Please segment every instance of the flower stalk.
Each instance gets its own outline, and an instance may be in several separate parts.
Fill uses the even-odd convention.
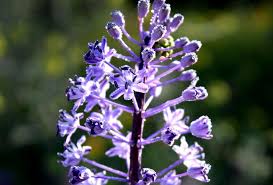
[[[206,140],[213,139],[211,118],[204,115],[190,122],[188,116],[184,116],[184,109],[175,107],[184,102],[203,100],[208,96],[207,90],[201,86],[196,86],[199,79],[196,71],[192,69],[183,70],[190,67],[198,61],[197,53],[202,45],[200,41],[190,40],[185,36],[175,40],[171,34],[177,30],[184,21],[183,15],[179,14],[171,15],[171,6],[164,0],[154,0],[152,4],[149,0],[138,0],[137,7],[138,13],[137,17],[139,28],[140,42],[133,37],[125,30],[125,17],[121,11],[116,10],[111,13],[112,20],[106,24],[107,32],[115,41],[119,42],[122,48],[127,52],[129,56],[122,55],[115,49],[108,46],[106,37],[102,37],[101,41],[97,41],[88,43],[88,50],[83,57],[87,65],[86,75],[69,79],[70,84],[65,93],[67,100],[73,102],[73,107],[70,111],[60,110],[57,126],[57,134],[62,137],[66,137],[64,143],[64,152],[56,154],[61,158],[58,162],[65,167],[69,167],[69,184],[74,185],[104,185],[111,181],[117,181],[132,185],[149,185],[155,183],[162,185],[180,185],[184,175],[203,182],[209,182],[208,173],[211,166],[204,161],[203,148],[196,142],[192,145],[188,145],[184,135]],[[151,168],[144,167],[142,163],[142,153],[146,145],[161,143],[171,147],[173,151],[177,153],[179,159],[161,171],[157,172]],[[118,157],[125,160],[127,171],[118,170],[87,158],[94,148],[90,146],[82,146],[87,139],[85,135],[107,139],[112,141],[113,147],[106,151],[105,155],[109,157]],[[160,102],[158,98],[166,85],[171,85],[176,82],[182,82],[190,84],[186,89],[182,89],[179,97]],[[145,120],[160,113],[162,113],[164,121],[161,128],[143,140]],[[124,112],[128,113],[132,116],[131,131],[123,132],[123,125],[119,118]],[[123,35],[131,42],[140,47],[138,53],[128,46],[123,39]],[[152,15],[150,26],[146,31],[144,23],[151,9]],[[177,175],[175,169],[183,164],[187,167],[187,171]],[[111,61],[112,57],[125,61],[126,65],[118,66]],[[79,131],[84,133],[76,143],[72,142],[76,136],[73,134]],[[77,166],[82,163],[103,171],[97,173],[84,166]],[[129,102],[125,105],[117,101],[120,97]],[[161,82],[161,80],[174,75],[173,78]],[[156,104],[153,108],[149,106],[156,100]],[[175,144],[180,137],[180,145]],[[114,176],[106,175],[107,172]]]
[[[138,145],[138,142],[142,140],[144,125],[144,120],[142,115],[145,102],[145,94],[143,93],[135,93],[135,95],[137,103],[139,110],[135,110],[133,114],[132,128],[131,130],[132,134],[131,138],[130,155],[130,164],[129,173],[130,185],[136,185],[138,182],[140,178],[140,174],[142,158],[142,147]],[[143,62],[139,64],[139,68],[143,68]]]

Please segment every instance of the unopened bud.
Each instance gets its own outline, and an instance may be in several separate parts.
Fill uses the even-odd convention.
[[[197,75],[196,71],[191,69],[192,70],[183,71],[179,78],[179,80],[184,81],[191,81],[197,77]]]
[[[171,10],[171,8],[170,4],[164,4],[161,8],[159,12],[158,18],[160,22],[164,22],[167,18],[169,18]]]
[[[211,180],[208,178],[208,174],[211,168],[211,166],[210,165],[203,162],[198,165],[200,166],[192,166],[188,168],[187,173],[189,177],[190,175],[190,177],[203,182],[208,182]]]
[[[194,40],[192,41],[191,41],[188,43],[183,47],[183,51],[186,53],[194,52],[198,52],[202,45],[202,43],[200,41]]]
[[[152,3],[152,7],[153,11],[157,12],[165,2],[167,0],[154,0],[153,5]]]
[[[187,53],[186,55],[182,57],[180,61],[181,65],[181,67],[185,68],[190,66],[194,64],[198,61],[198,57],[197,57],[196,53]]]
[[[185,101],[189,101],[202,100],[206,98],[207,98],[208,94],[207,90],[203,87],[193,87],[185,89],[182,93],[182,95],[185,100]]]
[[[175,14],[173,18],[171,20],[169,24],[169,28],[171,32],[175,32],[183,22],[184,20],[184,16],[180,14]]]
[[[192,121],[190,125],[190,130],[192,134],[193,135],[200,138],[205,139],[211,139],[213,136],[211,132],[212,132],[212,124],[210,118],[207,116],[202,116],[196,120]]]
[[[121,27],[123,27],[125,25],[125,21],[124,16],[121,11],[115,11],[111,12],[112,21],[117,25]]]
[[[115,39],[121,39],[122,37],[122,32],[119,26],[113,22],[109,22],[108,24],[107,22],[106,28],[108,32],[110,35],[111,36]]]
[[[154,27],[151,33],[151,40],[155,42],[160,40],[166,33],[167,31],[165,26],[161,25],[158,25]]]
[[[146,17],[149,12],[150,5],[150,1],[148,0],[139,0],[138,3],[138,16],[139,18],[143,18]]]
[[[182,37],[176,40],[175,41],[175,47],[178,48],[182,48],[187,44],[189,43],[189,39],[186,37]]]

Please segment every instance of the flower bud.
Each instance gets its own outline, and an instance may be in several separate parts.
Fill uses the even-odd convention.
[[[88,168],[81,166],[75,166],[71,167],[69,175],[70,177],[69,183],[72,185],[75,185],[87,180],[88,179],[92,176],[93,176],[93,173]]]
[[[185,100],[186,101],[190,101],[201,100],[205,99],[208,95],[207,90],[203,87],[192,87],[185,89],[182,93],[182,95]]]
[[[200,138],[205,139],[210,139],[214,136],[211,134],[212,130],[212,126],[210,118],[207,116],[202,116],[196,120],[191,122],[190,126],[190,130],[192,134],[193,135]]]
[[[180,61],[181,67],[185,68],[190,66],[194,64],[198,61],[198,58],[196,54],[194,53],[187,53],[186,55],[182,57]]]
[[[146,63],[147,63],[153,60],[156,56],[155,52],[152,48],[146,47],[141,53],[143,61]]]
[[[108,32],[110,35],[111,36],[115,39],[121,39],[122,37],[122,32],[119,26],[117,25],[113,22],[109,22],[108,24],[107,22],[106,28]]]
[[[170,4],[164,4],[161,8],[158,15],[158,18],[160,22],[164,22],[165,20],[169,18],[171,10],[171,8]]]
[[[197,75],[196,71],[191,69],[192,70],[183,71],[179,78],[179,80],[184,81],[191,81],[197,77]]]
[[[157,12],[165,2],[167,0],[154,0],[153,5],[152,3],[152,8],[154,12]]]
[[[172,146],[174,144],[175,140],[177,140],[179,138],[180,134],[178,131],[169,127],[167,129],[162,131],[161,136],[162,141],[170,146]]]
[[[188,176],[189,176],[197,180],[204,182],[209,182],[210,180],[207,175],[209,172],[211,168],[211,166],[210,165],[205,163],[206,162],[203,162],[198,165],[200,166],[193,166],[188,168],[187,172]]]
[[[125,21],[124,16],[121,11],[116,11],[118,10],[111,12],[112,22],[113,22],[117,25],[121,27],[123,27],[125,25]]]
[[[146,17],[149,12],[150,5],[150,1],[148,0],[139,0],[138,3],[138,16],[139,18],[143,18]]]
[[[90,129],[89,134],[90,135],[96,136],[97,135],[102,134],[105,130],[104,125],[102,121],[96,120],[89,118],[88,117],[85,123],[85,126],[89,128]]]
[[[202,43],[200,41],[194,40],[188,43],[183,47],[183,51],[186,53],[194,52],[198,52],[202,45]]]
[[[175,32],[183,22],[184,20],[184,16],[180,14],[175,14],[173,18],[172,18],[170,23],[169,24],[169,28],[171,32]]]
[[[156,172],[152,169],[148,168],[143,168],[141,171],[142,180],[145,185],[149,185],[150,184],[156,180],[157,176]]]
[[[158,25],[154,27],[151,33],[151,40],[155,42],[160,40],[165,35],[167,31],[165,26],[161,25]]]
[[[175,41],[175,47],[178,48],[183,48],[188,42],[189,44],[189,39],[186,37],[182,37],[176,40]]]

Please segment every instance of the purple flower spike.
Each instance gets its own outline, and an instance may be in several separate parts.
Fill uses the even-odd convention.
[[[94,43],[88,43],[89,50],[84,56],[84,60],[89,64],[97,64],[103,61],[105,61],[109,62],[111,58],[116,51],[114,49],[110,49],[107,44],[107,39],[104,37],[103,37],[101,42],[97,41]]]
[[[140,78],[138,78],[134,71],[128,66],[123,66],[122,68],[121,66],[122,74],[123,75],[113,76],[112,79],[113,82],[117,88],[115,91],[110,94],[110,97],[113,99],[117,99],[121,96],[124,95],[124,99],[126,100],[130,100],[133,99],[134,95],[134,92],[138,92],[145,93],[148,91],[148,85],[144,84]]]
[[[152,48],[146,47],[141,53],[143,61],[146,63],[148,63],[153,60],[156,56],[156,54],[154,50]]]
[[[117,25],[121,27],[125,26],[125,21],[124,16],[121,11],[116,11],[118,10],[111,12],[112,22],[113,22]]]
[[[193,135],[200,138],[205,139],[210,139],[214,136],[210,133],[212,132],[212,127],[211,120],[206,116],[202,116],[196,120],[192,121],[190,125],[190,130],[192,134]]]
[[[204,100],[208,95],[207,90],[203,87],[191,87],[189,88],[188,88],[182,92],[182,97],[183,97],[185,101],[189,101]]]
[[[84,118],[82,113],[72,113],[72,115],[68,114],[65,110],[60,110],[59,113],[60,113],[59,118],[57,125],[57,134],[63,137],[66,135],[72,135],[76,130],[80,124],[80,119]]]
[[[176,13],[171,17],[171,4],[166,4],[166,0],[153,0],[152,6],[149,0],[138,0],[137,8],[138,14],[138,39],[134,38],[126,29],[125,17],[121,11],[116,10],[111,13],[111,20],[106,26],[107,32],[123,48],[124,54],[108,46],[105,36],[99,41],[88,43],[88,50],[84,56],[84,60],[87,65],[85,74],[81,77],[76,76],[69,80],[70,84],[66,91],[66,98],[73,103],[73,107],[70,111],[71,113],[61,110],[57,126],[57,131],[60,136],[66,136],[64,153],[57,153],[62,158],[60,162],[66,167],[70,167],[69,179],[71,185],[105,185],[108,180],[119,181],[123,184],[138,185],[147,185],[156,183],[162,185],[179,185],[186,175],[201,181],[208,182],[209,180],[207,176],[210,166],[205,164],[203,149],[197,142],[189,146],[184,136],[189,133],[199,138],[212,139],[212,128],[210,119],[206,116],[202,116],[189,124],[189,116],[184,117],[184,109],[174,108],[187,101],[204,100],[208,95],[207,89],[196,85],[199,79],[196,71],[188,68],[198,61],[197,53],[202,46],[201,42],[194,40],[190,41],[186,36],[175,39],[173,33],[179,29],[184,21],[183,15]],[[127,171],[121,171],[87,158],[87,154],[91,151],[91,147],[82,145],[85,140],[84,135],[75,145],[70,141],[73,135],[79,128],[81,132],[87,132],[90,137],[100,137],[111,140],[114,146],[106,151],[106,156],[111,157],[118,156],[126,161]],[[163,169],[157,172],[149,168],[142,168],[142,155],[147,146],[158,142],[169,145],[180,158]],[[161,128],[143,139],[145,120],[163,112],[164,120]],[[190,85],[185,89],[177,89],[182,94],[162,102],[158,99],[166,86],[170,86],[177,83],[186,83]],[[130,131],[123,131],[123,125],[118,119],[123,112],[129,113],[124,121],[131,121]],[[105,171],[96,174],[84,167],[78,166],[80,162]],[[186,172],[178,174],[173,170],[183,163],[188,168]],[[173,145],[181,137],[181,145]],[[79,122],[84,116],[86,120],[83,125]],[[131,100],[126,102],[117,100],[120,96],[125,100]],[[105,176],[106,170],[115,176]],[[77,111],[84,110],[85,116]],[[117,64],[112,58],[119,59]],[[125,64],[117,65],[123,60]],[[129,133],[126,137],[123,132]],[[136,47],[130,47],[133,43]],[[111,88],[111,92],[107,91]]]
[[[158,18],[160,22],[163,22],[169,18],[171,10],[171,8],[170,4],[164,4],[161,8],[159,12]]]
[[[59,156],[63,158],[63,161],[58,161],[65,167],[78,165],[80,162],[83,156],[88,154],[91,150],[91,147],[89,146],[83,146],[81,145],[85,142],[86,138],[87,137],[83,136],[78,140],[76,146],[75,144],[71,142],[66,148],[66,150],[62,153],[58,153]]]
[[[177,171],[173,170],[171,171],[164,176],[161,180],[160,185],[179,185],[181,184],[181,180],[177,177],[176,176],[176,172]]]
[[[206,164],[203,160],[199,165],[193,166],[188,168],[187,173],[189,177],[190,175],[190,177],[203,182],[209,182],[210,180],[207,175],[209,172],[211,168],[212,167],[208,164]]]
[[[184,16],[180,14],[175,14],[173,18],[172,18],[168,27],[171,32],[175,32],[180,26],[183,22],[184,20]]]
[[[143,168],[141,171],[142,181],[145,185],[149,185],[150,184],[156,180],[157,176],[156,172],[152,169],[148,168]]]
[[[149,12],[150,5],[150,1],[148,0],[139,0],[138,3],[138,16],[139,18],[143,18],[146,17]]]
[[[203,44],[199,41],[194,40],[190,42],[184,46],[183,50],[185,53],[198,52],[200,49],[202,45]]]
[[[115,39],[121,39],[122,37],[122,31],[118,25],[117,25],[113,22],[109,22],[108,24],[107,22],[106,28],[110,36]]]
[[[155,26],[151,33],[151,41],[154,41],[155,42],[159,40],[165,35],[167,31],[165,26],[161,25],[157,25],[156,28]]]

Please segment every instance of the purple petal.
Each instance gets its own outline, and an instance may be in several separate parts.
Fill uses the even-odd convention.
[[[102,37],[101,45],[102,51],[104,51],[107,45],[107,41],[106,37]]]
[[[103,119],[103,115],[99,113],[95,112],[93,112],[91,113],[89,118],[96,120],[102,120]]]
[[[124,94],[124,99],[127,100],[131,100],[134,96],[134,91],[130,88],[126,90]]]
[[[110,98],[115,100],[116,99],[117,99],[124,94],[124,88],[119,88],[117,89],[110,94]]]
[[[94,107],[94,105],[95,107],[98,101],[92,98],[88,98],[88,102],[87,100],[88,104],[87,102],[85,109],[84,110],[84,112],[90,112]]]
[[[184,115],[184,110],[182,109],[178,109],[174,111],[176,112],[173,113],[173,120],[177,121],[182,119]]]
[[[117,119],[122,113],[123,112],[122,109],[116,109],[111,111],[111,115],[113,119]]]
[[[82,136],[77,142],[77,147],[79,147],[86,141],[86,137],[84,136]]]
[[[134,84],[132,87],[133,90],[137,92],[146,93],[147,93],[149,88],[148,85],[147,85],[143,83],[138,83],[140,84]]]

